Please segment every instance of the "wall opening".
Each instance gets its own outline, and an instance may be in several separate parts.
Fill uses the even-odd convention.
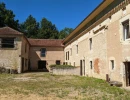
[[[125,67],[126,79],[126,86],[130,86],[130,62],[125,62],[124,65],[125,63]]]

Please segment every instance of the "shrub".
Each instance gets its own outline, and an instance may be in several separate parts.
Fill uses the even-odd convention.
[[[4,67],[0,67],[0,73],[5,73],[6,69]]]
[[[66,69],[71,68],[76,68],[74,66],[68,65],[51,65],[48,67],[53,68],[61,69],[59,68],[64,69],[65,69],[68,68]]]

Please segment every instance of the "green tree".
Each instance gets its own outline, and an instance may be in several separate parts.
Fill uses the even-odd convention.
[[[24,34],[25,32],[25,35],[29,38],[37,38],[37,36],[39,29],[39,24],[36,20],[32,15],[29,15],[25,22],[20,25],[21,26],[21,30]]]
[[[15,21],[15,16],[13,12],[14,11],[8,10],[6,9],[6,5],[4,3],[0,3],[0,27],[8,26],[17,30],[19,29],[19,23],[18,22],[20,21],[16,20]]]
[[[72,32],[74,30],[72,28],[68,28],[66,27],[60,31],[59,35],[59,39],[63,39],[64,38]]]
[[[58,39],[59,35],[59,33],[55,25],[51,23],[53,22],[49,21],[45,18],[44,17],[40,23],[40,28],[39,32],[37,36],[38,38],[51,39]]]

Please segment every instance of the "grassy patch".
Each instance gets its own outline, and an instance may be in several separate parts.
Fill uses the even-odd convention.
[[[25,74],[14,75],[4,74],[0,74],[0,94],[3,95],[9,95],[11,99],[11,95],[15,94],[18,95],[29,96],[32,94],[38,95],[36,97],[46,98],[58,100],[66,99],[67,100],[90,100],[130,100],[130,92],[116,87],[111,87],[106,81],[89,77],[71,76],[52,75],[48,73],[29,73]],[[33,97],[32,100],[34,99]]]

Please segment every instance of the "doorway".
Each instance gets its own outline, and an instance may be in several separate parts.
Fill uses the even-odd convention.
[[[46,61],[43,61],[39,60],[38,63],[38,69],[46,69]]]
[[[21,61],[22,59],[21,63],[22,61],[22,67],[21,71],[23,74],[24,70],[24,58],[22,56]]]
[[[82,67],[83,63],[82,65],[82,60],[80,60],[80,75],[82,76],[83,75],[82,71],[83,65]]]
[[[125,67],[126,79],[126,86],[130,86],[130,62],[125,62],[124,65],[125,63]]]

